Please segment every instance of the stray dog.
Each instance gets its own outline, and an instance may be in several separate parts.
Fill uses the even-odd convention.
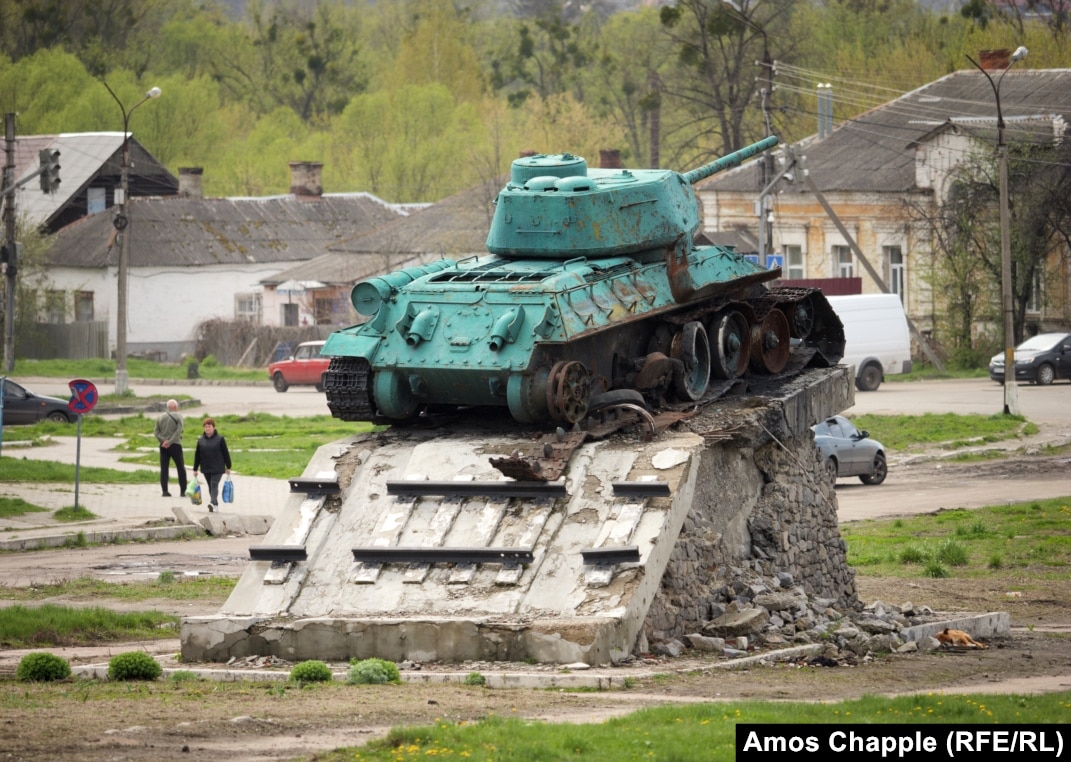
[[[972,648],[987,649],[989,646],[973,639],[967,632],[960,630],[946,628],[941,632],[937,633],[935,637],[941,644],[946,645],[965,648]]]

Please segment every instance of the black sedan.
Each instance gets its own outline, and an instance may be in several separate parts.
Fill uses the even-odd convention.
[[[1048,385],[1057,379],[1071,379],[1071,333],[1055,333],[1049,332],[1036,335],[1019,344],[1014,351],[1015,375],[1016,380],[1041,385]],[[990,379],[1003,384],[1005,373],[1005,357],[1003,352],[992,357],[989,366]]]
[[[49,396],[35,394],[12,380],[6,378],[3,382],[3,425],[32,424],[44,420],[67,423],[75,422],[77,415],[68,409],[68,401]]]
[[[857,429],[846,417],[835,415],[812,427],[817,447],[831,485],[835,486],[837,478],[856,476],[866,485],[878,485],[884,481],[888,473],[886,450],[880,442],[869,438],[869,432]]]

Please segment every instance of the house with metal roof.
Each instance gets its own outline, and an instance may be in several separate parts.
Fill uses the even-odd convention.
[[[282,325],[286,322],[272,322],[269,316],[292,314],[293,325],[311,324],[344,327],[358,322],[360,318],[350,302],[351,288],[359,281],[394,271],[446,258],[457,260],[468,257],[487,256],[486,240],[494,210],[493,202],[505,179],[496,179],[465,190],[371,231],[330,244],[322,255],[262,279],[265,320],[267,324]]]
[[[787,280],[859,278],[865,294],[886,290],[899,294],[908,315],[922,334],[931,334],[943,304],[930,279],[936,256],[929,228],[911,209],[934,211],[949,198],[951,172],[971,155],[994,150],[996,143],[996,109],[993,86],[980,70],[963,70],[948,75],[838,125],[820,126],[819,133],[781,151],[781,157],[766,156],[710,178],[697,186],[707,235],[733,231],[742,232],[747,240],[760,242],[753,254],[770,266],[780,266]],[[1057,146],[1071,138],[1066,129],[1071,117],[1071,70],[1000,69],[1004,74],[999,90],[1007,145],[1029,144]],[[1069,252],[1054,250],[1037,285],[1045,293],[1029,305],[1025,322],[1040,331],[1071,328]],[[984,327],[992,335],[1001,335],[999,323]]]
[[[120,187],[124,132],[98,132],[94,133],[69,133],[54,135],[18,136],[14,152],[16,184],[22,183],[14,195],[16,215],[46,232],[54,233],[66,225],[91,214],[103,211],[115,205],[115,190]],[[128,176],[129,195],[133,198],[148,196],[168,196],[178,193],[179,181],[130,135],[128,145],[132,169]],[[59,151],[59,188],[51,193],[44,193],[36,180],[29,178],[40,169],[40,150]]]
[[[127,202],[125,224],[120,227],[110,206],[65,226],[53,238],[47,261],[51,287],[64,306],[61,317],[69,321],[108,321],[109,349],[116,347],[117,285],[121,236],[129,236],[127,354],[146,354],[171,363],[193,350],[197,326],[211,319],[247,319],[261,324],[263,317],[261,280],[320,255],[329,246],[407,215],[410,208],[388,203],[368,193],[323,193],[320,183],[322,164],[311,162],[291,162],[291,192],[277,196],[250,198],[206,198],[201,191],[201,169],[181,169],[176,195],[133,197]]]

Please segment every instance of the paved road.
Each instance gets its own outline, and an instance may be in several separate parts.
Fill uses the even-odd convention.
[[[900,414],[915,415],[927,413],[986,414],[998,414],[1003,412],[1003,387],[987,379],[961,379],[932,381],[884,383],[876,392],[855,392],[856,405],[847,411],[847,415],[874,414]],[[1019,385],[1018,392],[1021,414],[1033,422],[1049,420],[1071,425],[1071,384],[1060,382],[1051,386]]]

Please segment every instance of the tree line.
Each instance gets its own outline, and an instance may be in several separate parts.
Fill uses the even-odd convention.
[[[626,166],[689,168],[774,133],[789,142],[816,132],[815,85],[836,81],[835,119],[846,119],[949,72],[970,67],[966,57],[986,48],[1029,46],[1032,68],[1065,67],[1071,60],[1064,14],[1029,20],[1020,15],[1025,6],[971,0],[961,13],[936,13],[911,0],[742,0],[736,3],[696,0],[650,5],[633,0],[599,0],[581,5],[570,0],[316,0],[304,3],[248,0],[241,13],[212,0],[0,0],[0,109],[18,114],[18,134],[122,130],[123,117],[105,82],[128,109],[155,85],[164,93],[130,117],[131,133],[168,167],[203,166],[206,195],[259,195],[287,192],[290,161],[322,161],[325,191],[368,191],[392,202],[432,202],[504,173],[520,151],[571,152],[595,159],[602,148],[618,149]]]

